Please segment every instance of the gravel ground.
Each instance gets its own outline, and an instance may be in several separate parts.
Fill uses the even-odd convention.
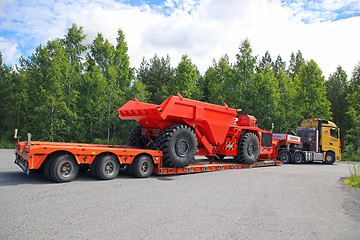
[[[360,239],[360,193],[346,186],[341,178],[349,176],[349,163],[338,162],[331,166],[319,164],[288,165],[193,174],[166,176],[152,176],[146,179],[135,179],[121,172],[116,180],[102,181],[92,178],[86,173],[81,173],[75,182],[57,184],[49,182],[40,174],[34,174],[28,177],[14,163],[13,150],[0,150],[0,239],[183,239]]]

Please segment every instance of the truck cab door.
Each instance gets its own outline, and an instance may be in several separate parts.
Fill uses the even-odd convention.
[[[322,151],[324,152],[332,150],[335,154],[336,160],[340,160],[341,156],[340,132],[338,127],[326,126],[323,125],[321,131],[321,143]]]

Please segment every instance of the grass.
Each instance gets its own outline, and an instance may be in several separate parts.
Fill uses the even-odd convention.
[[[350,186],[355,187],[359,192],[360,190],[360,165],[355,163],[351,163],[353,164],[349,164],[350,177],[349,178],[344,180],[345,183]]]

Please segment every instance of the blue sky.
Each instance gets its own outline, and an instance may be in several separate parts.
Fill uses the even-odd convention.
[[[28,0],[0,0],[0,47],[4,62],[8,65],[17,64],[20,56],[29,57],[40,44],[46,44],[47,40],[62,37],[73,22],[83,27],[87,36],[86,43],[90,43],[99,31],[114,44],[119,27],[124,31],[129,48],[130,64],[134,67],[138,67],[143,57],[150,58],[156,53],[160,56],[170,55],[172,65],[176,66],[182,55],[187,53],[203,74],[212,63],[213,58],[217,60],[226,53],[230,56],[230,60],[234,61],[240,42],[246,38],[250,40],[255,55],[262,57],[267,49],[274,60],[279,54],[288,62],[291,52],[301,50],[306,60],[315,59],[327,78],[340,64],[351,76],[351,72],[360,59],[360,0],[316,0],[310,1],[298,0],[180,0]]]

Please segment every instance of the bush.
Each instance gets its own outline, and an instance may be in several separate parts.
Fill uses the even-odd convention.
[[[360,191],[360,166],[357,164],[354,163],[349,165],[350,176],[349,178],[345,180],[345,183],[350,186],[354,187],[358,190]]]
[[[2,139],[1,141],[0,139],[0,148],[5,149],[12,149],[14,148],[16,144],[16,140],[6,140]]]
[[[359,162],[360,162],[360,148],[358,149],[352,144],[348,144],[343,151],[342,158],[342,160],[346,161]]]

